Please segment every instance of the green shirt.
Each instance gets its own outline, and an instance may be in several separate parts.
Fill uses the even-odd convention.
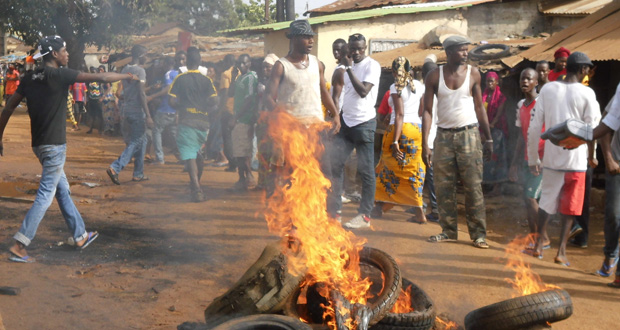
[[[258,78],[256,72],[250,71],[242,75],[235,80],[234,101],[234,113],[238,118],[238,122],[245,124],[251,125],[255,123],[257,118],[258,101],[257,98],[258,93],[257,89],[258,83]],[[249,108],[244,110],[244,105],[248,97],[253,99],[249,104]]]

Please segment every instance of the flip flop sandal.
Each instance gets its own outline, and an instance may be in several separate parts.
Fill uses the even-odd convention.
[[[19,263],[34,263],[35,261],[35,259],[29,256],[25,256],[21,257],[13,253],[11,253],[11,255],[8,259],[11,261]]]
[[[612,270],[617,264],[619,259],[617,258],[615,258],[613,263],[611,264],[613,265],[606,265],[608,264],[604,261],[601,267],[596,273],[600,276],[604,277],[608,277],[611,276],[612,272]]]
[[[120,185],[120,182],[118,178],[118,173],[116,173],[110,168],[109,167],[106,171],[106,172],[114,184],[119,185]]]
[[[561,265],[565,267],[569,267],[570,266],[570,262],[564,262],[561,260],[556,258],[555,260],[554,258],[554,263]]]
[[[620,279],[617,279],[612,282],[607,284],[607,286],[613,288],[620,289]]]
[[[88,237],[86,241],[82,246],[77,246],[76,244],[76,249],[81,250],[85,249],[89,245],[96,239],[98,238],[99,234],[99,233],[95,231],[96,232],[90,232],[88,233]]]
[[[136,177],[132,178],[132,181],[136,182],[147,181],[149,180],[149,177],[145,176],[141,176],[143,177]]]
[[[455,242],[456,240],[457,239],[452,239],[447,236],[447,234],[442,233],[440,234],[434,235],[429,237],[428,242],[434,243],[445,242]]]
[[[489,247],[488,243],[482,238],[479,238],[474,241],[473,242],[474,247],[482,249],[488,249]]]

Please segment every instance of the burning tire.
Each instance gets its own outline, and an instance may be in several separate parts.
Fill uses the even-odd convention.
[[[216,327],[212,330],[313,330],[310,326],[294,318],[280,315],[273,315],[254,315],[231,320]]]
[[[402,287],[404,291],[411,285],[411,306],[414,311],[407,313],[388,313],[375,325],[370,330],[429,330],[434,326],[436,314],[434,304],[430,297],[420,288],[416,285],[403,277],[402,282]]]
[[[475,48],[468,53],[472,60],[486,60],[499,59],[510,55],[510,47],[504,44],[485,44],[487,45],[482,45]],[[499,50],[495,52],[486,52],[489,50]]]
[[[465,319],[465,328],[468,330],[512,330],[521,329],[541,324],[550,323],[560,321],[565,319],[572,315],[573,309],[572,302],[570,296],[566,291],[557,289],[514,298],[483,307],[473,311],[468,314]]]
[[[369,325],[373,325],[380,321],[390,310],[396,301],[401,290],[402,282],[399,268],[394,259],[386,253],[377,249],[368,247],[364,247],[360,253],[360,264],[379,271],[379,276],[374,276],[375,280],[379,280],[383,277],[385,282],[378,283],[378,295],[374,298],[368,300],[367,305],[369,309]],[[285,314],[297,319],[301,318],[302,313],[299,308],[298,301],[302,288],[300,287],[292,294],[285,305],[284,310]]]
[[[204,312],[206,324],[208,328],[216,326],[232,319],[254,314],[265,314],[281,311],[287,299],[299,285],[305,274],[294,276],[288,272],[286,256],[281,251],[281,242],[277,241],[266,246],[260,257],[232,287],[224,294],[214,299]]]

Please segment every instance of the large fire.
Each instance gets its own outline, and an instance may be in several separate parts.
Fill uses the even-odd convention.
[[[320,138],[321,131],[327,128],[327,124],[306,126],[280,108],[266,116],[269,127],[269,136],[280,149],[285,160],[275,192],[267,201],[265,215],[270,231],[283,237],[290,236],[299,241],[301,252],[297,256],[289,255],[289,271],[295,274],[305,271],[308,276],[307,285],[322,283],[320,294],[331,302],[330,291],[337,290],[351,303],[365,304],[371,282],[366,278],[361,278],[359,263],[359,252],[366,241],[343,229],[339,223],[327,215],[326,208],[327,191],[330,187],[330,182],[322,173],[318,159],[324,151]],[[334,306],[325,306],[326,313],[331,317],[330,328],[336,329]],[[349,320],[349,330],[356,326]],[[339,313],[347,313],[341,307]]]
[[[543,283],[539,275],[533,272],[530,267],[530,264],[524,261],[522,250],[523,251],[528,247],[533,246],[535,241],[533,235],[529,235],[524,237],[518,237],[509,243],[506,249],[506,253],[507,263],[506,267],[514,271],[515,273],[515,280],[506,278],[507,282],[511,283],[516,292],[512,296],[512,298],[560,288],[556,286]]]

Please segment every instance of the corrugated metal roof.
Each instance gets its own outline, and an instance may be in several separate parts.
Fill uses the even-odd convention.
[[[540,12],[545,15],[560,16],[582,16],[589,15],[604,7],[606,5],[612,2],[614,0],[585,0],[557,1],[548,0],[540,2]]]
[[[321,24],[331,22],[357,20],[397,14],[408,14],[424,12],[451,10],[464,7],[469,7],[477,4],[496,1],[497,0],[472,0],[464,1],[460,0],[458,1],[449,1],[439,2],[432,4],[427,4],[400,6],[396,6],[387,8],[370,9],[337,14],[328,15],[316,17],[310,17],[308,20],[311,25]],[[290,25],[290,21],[267,24],[251,27],[223,30],[218,32],[229,34],[262,33],[287,29]]]
[[[594,61],[620,60],[620,47],[617,46],[620,41],[620,1],[614,1],[596,12],[561,31],[555,34],[540,44],[529,49],[517,55],[501,60],[504,64],[513,67],[525,59],[532,61],[548,60],[552,60],[554,52],[560,47],[565,47],[572,51],[579,51],[585,53]]]
[[[321,15],[338,13],[356,11],[375,8],[379,8],[387,6],[404,5],[412,4],[433,3],[440,2],[443,0],[341,0],[307,11],[312,15]]]

